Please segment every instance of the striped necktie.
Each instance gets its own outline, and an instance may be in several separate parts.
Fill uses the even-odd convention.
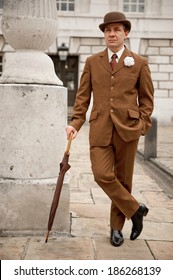
[[[111,58],[111,60],[110,64],[112,68],[113,71],[114,69],[114,68],[117,62],[116,63],[117,54],[113,54]]]

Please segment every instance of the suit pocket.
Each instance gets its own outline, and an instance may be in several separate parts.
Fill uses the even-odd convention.
[[[139,118],[139,111],[134,110],[130,109],[128,109],[128,111],[130,118],[135,119],[133,120],[138,120]]]
[[[142,120],[140,119],[140,115],[139,111],[134,110],[132,109],[128,109],[129,116],[131,120],[130,119],[130,124],[129,126],[134,129],[137,130],[139,130],[140,134],[141,133],[143,125],[142,124]]]
[[[93,111],[93,113],[92,111],[89,119],[89,123],[90,122],[93,120],[97,119],[98,115],[98,112],[97,111]]]

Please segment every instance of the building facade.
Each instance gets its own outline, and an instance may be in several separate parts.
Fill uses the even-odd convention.
[[[155,107],[153,116],[157,118],[159,123],[167,125],[173,124],[173,27],[173,0],[81,0],[56,0],[59,29],[56,41],[46,52],[52,59],[54,63],[56,73],[68,89],[68,100],[69,112],[74,102],[76,91],[78,87],[80,78],[86,58],[91,55],[104,49],[105,45],[103,37],[103,33],[99,30],[98,26],[103,20],[103,16],[110,11],[119,11],[124,12],[132,24],[132,29],[126,42],[126,46],[135,52],[143,56],[147,57],[151,71],[153,81],[155,90]],[[3,70],[7,54],[14,51],[4,39],[1,31],[0,33],[0,71],[4,71]],[[62,45],[68,47],[68,56],[66,61],[61,61],[58,53],[58,49]],[[0,16],[2,17],[4,0],[0,0]]]

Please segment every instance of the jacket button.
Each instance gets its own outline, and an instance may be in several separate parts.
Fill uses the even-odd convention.
[[[110,112],[113,113],[113,109],[111,109]]]
[[[111,76],[111,79],[114,79],[114,76]]]
[[[113,101],[113,98],[110,98],[110,101]]]
[[[111,90],[113,90],[113,86],[112,85]]]

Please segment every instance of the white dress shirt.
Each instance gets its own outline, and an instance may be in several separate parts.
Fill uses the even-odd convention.
[[[125,48],[123,45],[122,49],[121,49],[117,52],[116,53],[117,57],[116,60],[117,64]],[[114,54],[108,47],[108,55],[109,61],[110,63],[112,59],[112,55]]]

